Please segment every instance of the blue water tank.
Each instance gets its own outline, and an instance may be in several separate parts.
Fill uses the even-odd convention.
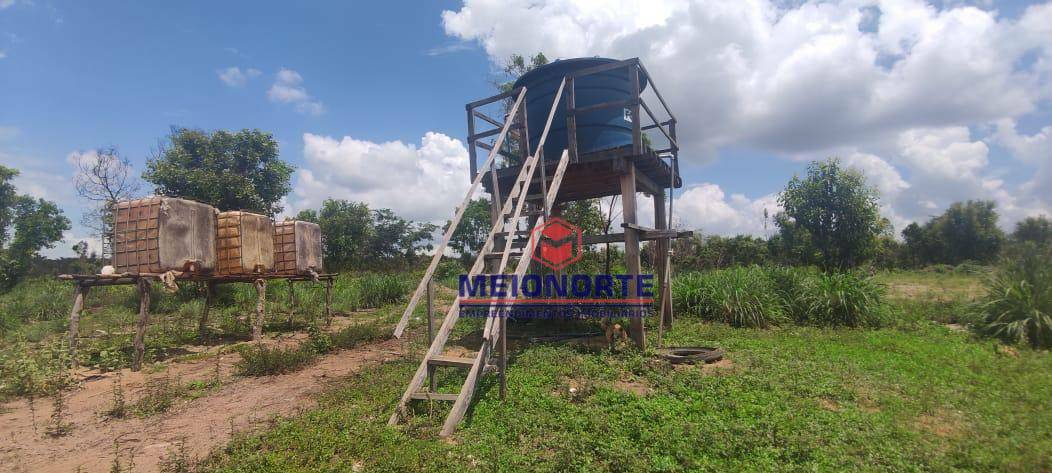
[[[529,132],[530,150],[535,151],[562,78],[570,72],[619,61],[614,59],[594,57],[559,60],[527,72],[515,82],[514,87],[526,86],[527,90],[525,100]],[[577,114],[576,126],[578,155],[632,144],[632,121],[637,117],[631,117],[628,107],[610,107]],[[575,77],[575,108],[619,100],[627,100],[632,98],[629,68],[622,68],[595,74]],[[566,100],[568,91],[564,90],[555,114],[550,131],[545,143],[545,159],[558,161],[563,149],[567,149]],[[647,84],[644,76],[640,75],[640,91],[644,90]]]

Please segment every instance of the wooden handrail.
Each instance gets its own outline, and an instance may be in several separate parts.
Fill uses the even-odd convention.
[[[394,337],[400,338],[407,324],[410,316],[425,291],[428,283],[432,277],[454,232],[459,224],[474,194],[481,182],[483,173],[477,173],[464,199],[458,208],[454,217],[443,236],[442,243],[436,248],[435,253],[416,290],[411,298],[394,331]],[[500,133],[482,168],[484,169],[490,167],[494,161],[498,151],[501,147],[511,125],[512,120],[508,120],[501,129]],[[522,103],[526,94],[526,88],[522,86],[509,115],[514,115]]]

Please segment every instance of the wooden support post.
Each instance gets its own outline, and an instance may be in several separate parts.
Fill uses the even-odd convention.
[[[428,281],[426,298],[427,306],[427,329],[428,345],[429,347],[434,340],[434,317],[433,294],[433,280]],[[435,392],[437,389],[437,381],[434,376],[435,372],[435,367],[430,365],[428,367],[429,392]]]
[[[265,313],[266,293],[266,279],[257,279],[254,283],[256,289],[257,295],[256,317],[253,325],[252,336],[254,342],[261,342],[262,338],[262,331]]]
[[[290,279],[286,281],[288,281],[288,310],[286,323],[290,330],[292,325],[294,316],[294,309],[296,305],[296,297],[294,287],[294,281]]]
[[[207,339],[208,330],[207,326],[210,308],[213,302],[215,287],[214,282],[210,281],[205,282],[205,301],[201,316],[199,320],[198,335],[198,339],[201,344],[205,343]]]
[[[632,129],[633,151],[634,156],[643,154],[643,148],[640,111],[640,93],[639,68],[638,63],[630,65],[629,70],[632,98],[632,104],[630,108],[632,116]]]
[[[658,315],[658,347],[663,346],[664,330],[667,319],[666,307],[670,305],[670,301],[666,297],[665,286],[671,282],[666,280],[667,253],[670,239],[659,239],[654,242],[654,265],[657,282],[655,293],[660,296]],[[660,230],[666,229],[667,224],[664,192],[653,194],[654,216],[654,228]]]
[[[325,306],[324,308],[326,320],[326,325],[331,327],[333,316],[331,308],[331,295],[333,284],[333,279],[330,278],[325,281]]]
[[[84,306],[85,299],[90,287],[82,285],[79,281],[74,283],[74,300],[70,318],[68,339],[69,351],[72,367],[78,366],[76,354],[79,331],[79,319]]]
[[[140,277],[137,281],[139,296],[139,315],[133,343],[134,347],[134,353],[131,368],[132,371],[140,371],[142,366],[145,348],[144,339],[148,321],[148,314],[150,302],[150,295],[151,283],[149,278]]]
[[[620,176],[621,197],[623,210],[622,217],[624,223],[631,224],[637,224],[636,203],[636,173],[634,164],[628,158],[626,165],[626,172]],[[627,274],[633,277],[627,289],[626,298],[637,298],[637,282],[636,278],[640,273],[639,239],[637,230],[633,228],[625,228],[625,259]],[[633,314],[629,322],[629,334],[638,348],[646,349],[645,330],[641,314]]]

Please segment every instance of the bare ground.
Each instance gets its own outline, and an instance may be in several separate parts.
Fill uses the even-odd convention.
[[[116,457],[123,468],[139,471],[157,471],[162,460],[183,447],[189,459],[205,457],[213,448],[225,445],[235,433],[258,430],[277,417],[289,416],[315,405],[314,395],[324,390],[332,381],[358,371],[365,366],[398,358],[404,353],[403,340],[387,340],[329,354],[303,370],[294,373],[256,378],[243,378],[232,375],[238,354],[224,353],[218,363],[222,384],[206,395],[192,400],[181,400],[166,413],[140,418],[130,415],[122,419],[108,418],[101,413],[112,407],[115,374],[86,370],[79,372],[80,386],[67,395],[67,420],[73,428],[67,436],[52,438],[44,433],[52,412],[52,398],[36,400],[32,408],[26,400],[17,400],[0,406],[0,471],[39,472],[109,471]],[[170,365],[164,373],[122,372],[121,376],[126,402],[130,405],[140,398],[147,380],[165,376],[182,383],[216,379],[216,359],[214,354]],[[301,336],[266,341],[275,344],[293,343]],[[215,348],[196,347],[204,352]]]

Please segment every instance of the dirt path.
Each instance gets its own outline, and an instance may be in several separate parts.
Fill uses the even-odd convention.
[[[183,444],[190,459],[204,457],[215,447],[225,445],[235,433],[262,428],[275,416],[287,416],[314,405],[313,395],[324,390],[332,381],[360,370],[364,366],[398,358],[403,348],[403,341],[388,340],[326,355],[309,367],[296,373],[256,378],[233,377],[233,366],[239,356],[232,353],[223,355],[218,364],[222,384],[206,395],[192,400],[181,400],[167,412],[144,418],[107,419],[101,413],[113,405],[114,373],[80,372],[84,379],[79,388],[67,395],[68,412],[67,421],[72,424],[72,431],[64,437],[50,438],[44,432],[52,411],[51,398],[35,401],[35,415],[24,399],[0,405],[0,471],[40,472],[109,471],[117,454],[123,468],[134,462],[134,471],[156,471],[160,461]],[[213,355],[204,359],[170,364],[166,376],[183,384],[215,379],[217,362]],[[126,401],[129,405],[140,399],[146,380],[164,377],[165,373],[142,374],[125,371],[121,375]],[[298,337],[268,341],[285,345]]]

